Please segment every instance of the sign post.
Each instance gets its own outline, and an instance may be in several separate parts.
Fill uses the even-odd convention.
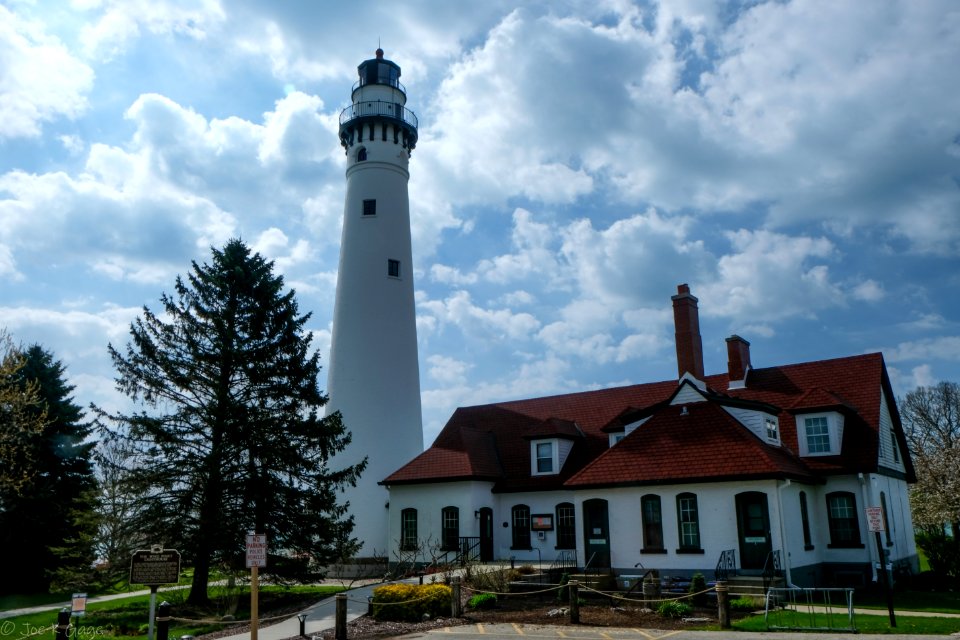
[[[146,585],[150,587],[148,640],[154,640],[154,631],[157,587],[163,584],[175,584],[179,581],[180,565],[180,554],[177,550],[163,549],[161,545],[156,545],[147,550],[136,550],[131,559],[129,584],[135,584]]]
[[[885,531],[885,526],[882,506],[865,508],[869,531],[874,532],[879,561],[877,566],[878,576],[885,588],[890,624],[893,628],[897,627],[894,609],[891,577],[888,568],[886,553],[882,543],[881,532]]]
[[[251,568],[251,631],[250,640],[258,640],[258,568],[266,567],[267,545],[265,534],[257,534],[252,531],[246,536],[246,567]]]

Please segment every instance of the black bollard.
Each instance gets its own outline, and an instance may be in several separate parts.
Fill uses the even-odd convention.
[[[156,640],[168,640],[169,633],[171,604],[164,600],[158,607],[156,622]]]
[[[55,636],[56,640],[68,640],[71,614],[71,610],[65,607],[58,612],[57,620],[57,624],[55,632]]]

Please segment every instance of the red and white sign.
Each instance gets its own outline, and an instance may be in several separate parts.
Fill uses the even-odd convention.
[[[246,568],[259,567],[266,567],[267,553],[267,543],[265,534],[248,534],[246,538]]]
[[[878,507],[866,507],[865,510],[868,523],[868,530],[871,532],[881,532],[885,531],[882,507],[876,506]]]

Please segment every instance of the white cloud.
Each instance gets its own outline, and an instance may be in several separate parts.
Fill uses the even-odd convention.
[[[871,279],[868,279],[855,285],[852,290],[853,297],[856,299],[869,302],[877,302],[885,298],[886,294],[881,284]]]
[[[65,119],[76,119],[88,109],[87,95],[93,86],[94,71],[71,54],[59,40],[44,33],[44,25],[26,20],[5,6],[0,5],[0,60],[3,68],[0,74],[0,139],[38,137],[41,133],[43,124]]]
[[[442,324],[452,324],[465,334],[476,337],[480,336],[496,340],[526,340],[539,329],[540,323],[535,317],[527,313],[514,313],[508,309],[486,309],[476,305],[472,301],[469,293],[465,291],[457,291],[443,300],[430,300],[418,302],[418,308],[421,313],[428,312]]]
[[[95,20],[86,22],[80,32],[80,41],[87,57],[108,60],[124,53],[143,32],[158,35],[172,35],[186,37],[196,40],[203,40],[210,35],[211,30],[215,31],[225,17],[224,11],[217,0],[186,1],[182,2],[166,0],[105,0],[94,3],[87,3],[82,8],[91,11],[100,11]]]
[[[841,288],[831,281],[828,266],[821,263],[835,258],[835,245],[825,238],[795,237],[763,230],[751,231],[743,229],[725,234],[732,246],[733,252],[720,258],[717,265],[717,279],[712,282],[698,284],[696,296],[702,300],[701,305],[704,314],[725,316],[745,321],[771,321],[800,316],[811,316],[820,310],[842,304],[844,300]]]
[[[922,360],[935,360],[960,362],[960,336],[942,336],[938,337],[913,340],[900,343],[894,347],[882,349],[887,360],[891,362],[906,362]]]

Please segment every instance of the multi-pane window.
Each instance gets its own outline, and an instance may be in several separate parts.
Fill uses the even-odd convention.
[[[441,541],[443,550],[459,550],[459,509],[456,507],[444,507],[441,513]]]
[[[650,494],[641,497],[641,510],[643,533],[643,551],[659,551],[664,549],[663,540],[661,498],[657,495]]]
[[[807,447],[808,453],[826,453],[831,451],[830,443],[828,422],[826,417],[821,416],[819,417],[812,417],[804,419]]]
[[[524,505],[517,505],[512,508],[512,549],[531,549],[530,524],[530,510],[528,506]]]
[[[388,277],[399,278],[400,276],[400,261],[392,259],[388,259]]]
[[[890,434],[891,446],[893,461],[898,464],[900,460],[898,445],[895,433],[891,431]]]
[[[408,508],[401,511],[401,550],[416,550],[418,542],[417,525],[417,509]]]
[[[811,537],[807,499],[806,493],[802,490],[799,494],[800,509],[802,529],[805,549],[809,550],[813,548]]]
[[[376,215],[376,199],[364,199],[362,205],[362,214],[365,216],[372,216]]]
[[[575,514],[574,505],[570,503],[562,503],[557,505],[556,509],[557,527],[557,549],[573,549],[576,547],[575,520]]]
[[[677,512],[678,518],[679,540],[681,550],[690,549],[700,550],[700,540],[697,498],[695,494],[689,493],[682,493],[677,496]]]
[[[553,473],[553,447],[552,443],[536,443],[536,465],[537,473]]]
[[[765,420],[765,426],[767,439],[774,442],[779,441],[778,424],[776,419],[768,416]]]
[[[849,492],[835,492],[826,495],[829,526],[832,547],[861,547],[859,528],[854,494]]]

